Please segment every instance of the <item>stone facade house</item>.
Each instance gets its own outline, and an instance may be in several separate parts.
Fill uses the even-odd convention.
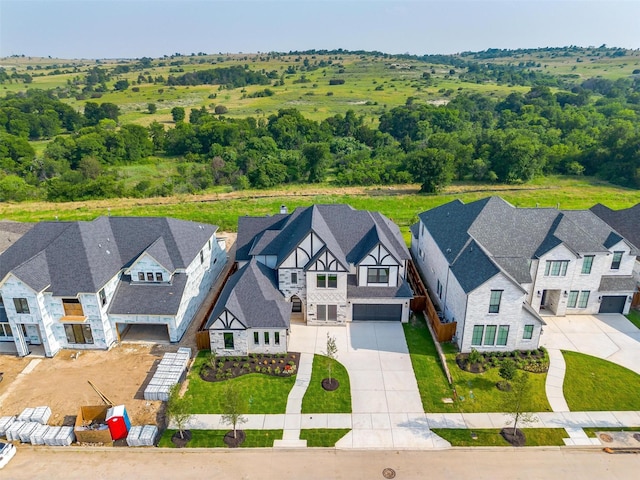
[[[280,214],[263,217],[243,217],[239,218],[236,257],[239,269],[225,287],[208,321],[212,349],[220,354],[286,351],[286,338],[290,320],[315,325],[336,325],[354,321],[408,321],[410,301],[413,295],[405,276],[410,256],[397,226],[378,212],[358,211],[347,205],[315,205],[298,209],[289,215],[283,207]]]
[[[0,256],[0,309],[6,320],[2,340],[15,342],[18,355],[28,355],[31,345],[43,345],[45,356],[54,356],[61,348],[84,349],[107,349],[119,340],[121,335],[130,325],[156,325],[172,343],[180,340],[211,286],[226,262],[226,253],[216,238],[216,226],[165,218],[101,217],[91,222],[39,222]]]
[[[526,349],[537,348],[545,315],[562,316],[576,314],[627,313],[635,284],[632,276],[637,250],[631,243],[590,211],[572,211],[549,208],[516,208],[497,196],[466,204],[457,200],[422,213],[419,222],[412,227],[412,250],[416,263],[443,313],[445,321],[457,321],[455,340],[462,352],[467,352],[474,348],[480,351]]]

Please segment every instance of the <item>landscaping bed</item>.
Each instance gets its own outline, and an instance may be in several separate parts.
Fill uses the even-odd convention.
[[[205,381],[210,382],[218,382],[235,378],[252,373],[258,373],[270,376],[281,377],[289,377],[297,372],[299,364],[300,354],[296,352],[290,352],[278,354],[251,354],[247,356],[234,356],[230,357],[216,356],[209,356],[208,362],[201,365],[199,373],[201,378]]]
[[[533,350],[516,350],[508,352],[480,352],[473,350],[469,353],[458,353],[455,358],[456,363],[461,370],[473,373],[482,373],[490,369],[499,367],[504,360],[510,360],[515,363],[516,368],[533,373],[547,373],[549,366],[549,358],[545,347],[541,347]]]
[[[337,361],[322,355],[314,355],[311,380],[303,398],[302,407],[302,413],[351,413],[351,402],[350,383],[348,373],[343,365]],[[332,378],[337,380],[339,387],[331,391],[324,389],[321,382],[327,377],[328,367],[331,363]]]

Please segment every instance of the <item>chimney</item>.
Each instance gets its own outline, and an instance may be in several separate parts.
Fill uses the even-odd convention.
[[[286,214],[288,213],[288,209],[285,205],[281,205],[280,208],[280,214]]]

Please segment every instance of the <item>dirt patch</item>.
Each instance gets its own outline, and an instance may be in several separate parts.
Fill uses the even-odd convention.
[[[519,429],[515,429],[515,433],[513,428],[503,428],[500,433],[503,438],[509,443],[513,446],[520,447],[525,445],[526,439],[525,435],[523,431]]]
[[[246,438],[246,433],[242,430],[236,430],[236,434],[234,438],[234,432],[230,431],[226,433],[223,440],[226,445],[231,448],[236,448],[242,444]]]
[[[102,401],[87,381],[91,381],[111,400],[116,404],[124,404],[133,425],[162,423],[163,415],[161,407],[162,401],[150,402],[143,399],[144,388],[150,379],[156,365],[166,351],[175,351],[178,347],[169,345],[164,346],[141,344],[122,344],[108,351],[82,351],[76,359],[71,359],[76,350],[61,350],[55,358],[45,358],[21,381],[15,383],[0,406],[0,415],[18,415],[24,408],[45,405],[51,407],[52,413],[49,424],[60,425],[73,419],[82,405],[101,405]],[[17,375],[15,371],[20,371],[29,363],[30,359],[18,359],[11,357],[2,357],[2,369],[5,373],[5,379],[0,385],[0,394],[14,382]]]
[[[17,377],[20,373],[29,363],[30,359],[23,358],[7,355],[0,355],[0,370],[3,374],[3,379],[0,383],[0,396],[7,390],[9,386]]]
[[[339,381],[334,378],[326,378],[321,381],[322,388],[326,391],[333,391],[337,390],[338,387],[339,389]]]
[[[178,448],[182,448],[186,446],[192,437],[192,432],[189,430],[184,430],[181,434],[178,430],[172,435],[171,440],[174,445]]]

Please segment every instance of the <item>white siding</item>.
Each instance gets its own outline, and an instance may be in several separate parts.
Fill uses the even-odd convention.
[[[133,265],[127,270],[130,272],[132,281],[137,283],[139,273],[143,273],[146,282],[146,277],[147,273],[152,273],[155,282],[156,273],[162,273],[163,279],[166,282],[170,280],[172,272],[170,272],[159,264],[152,256],[145,252],[133,263]]]

